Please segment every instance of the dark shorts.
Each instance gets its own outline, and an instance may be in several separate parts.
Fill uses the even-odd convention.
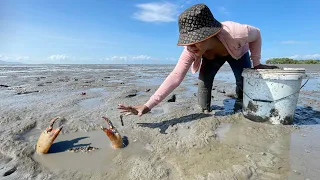
[[[234,74],[236,81],[236,92],[238,99],[242,99],[243,97],[243,91],[242,93],[243,85],[243,77],[241,76],[244,68],[251,68],[252,64],[250,59],[249,52],[245,53],[240,59],[237,60],[232,58],[230,55],[210,60],[208,59],[203,58],[202,63],[199,74],[198,91],[198,102],[202,109],[205,110],[210,110],[211,102],[211,94],[213,81],[215,76],[219,70],[225,62],[228,62]]]

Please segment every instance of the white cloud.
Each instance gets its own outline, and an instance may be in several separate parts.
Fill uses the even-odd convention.
[[[218,11],[223,14],[225,15],[229,15],[231,13],[224,7],[222,6],[218,8]]]
[[[289,58],[294,59],[304,60],[311,59],[320,59],[320,54],[308,54],[306,55],[294,55],[289,57]]]
[[[18,61],[26,61],[30,60],[30,57],[26,56],[19,56],[15,59]]]
[[[137,56],[133,57],[133,60],[145,60],[152,59],[151,56],[143,55],[139,55],[141,56]]]
[[[122,60],[127,61],[127,56],[114,56],[110,59],[112,59],[112,61],[117,60]]]
[[[9,57],[4,55],[0,55],[0,60],[7,61],[11,59]]]
[[[108,63],[142,63],[142,61],[144,61],[143,63],[146,63],[155,62],[153,61],[158,60],[158,58],[156,58],[146,55],[131,56],[127,55],[121,55],[123,56],[119,56],[107,57],[103,59],[103,60]]]
[[[114,62],[127,62],[127,58],[128,60],[127,56],[112,56],[114,57],[110,57],[104,58],[105,61]]]
[[[67,55],[63,54],[59,54],[55,55],[52,55],[48,57],[47,58],[47,59],[52,60],[65,60],[69,58]]]
[[[150,22],[173,22],[177,20],[178,10],[178,6],[169,2],[166,2],[162,3],[147,3],[135,5],[139,8],[139,11],[134,13],[133,18],[137,19],[141,21]]]
[[[284,44],[308,44],[308,42],[302,41],[289,40],[287,41],[282,41],[279,43]]]
[[[165,59],[173,62],[177,61],[177,58],[171,57],[169,58],[167,58]]]
[[[10,56],[0,55],[0,60],[12,62],[16,62],[29,63],[27,62],[31,59],[30,58],[29,56]]]

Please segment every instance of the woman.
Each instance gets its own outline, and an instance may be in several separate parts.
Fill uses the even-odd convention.
[[[148,112],[170,94],[174,89],[180,85],[190,67],[192,66],[192,73],[196,73],[200,66],[198,89],[198,102],[203,111],[210,111],[212,85],[214,77],[222,65],[227,61],[230,65],[234,73],[236,81],[236,88],[237,98],[241,100],[242,98],[243,77],[241,75],[244,68],[251,68],[252,64],[255,69],[269,69],[278,68],[275,66],[269,66],[260,64],[261,52],[261,41],[260,30],[252,26],[229,21],[221,23],[214,18],[209,8],[204,4],[198,4],[192,6],[179,15],[179,28],[180,36],[178,42],[178,46],[185,46],[185,47],[174,69],[165,80],[146,104],[137,106],[127,106],[120,104],[118,109],[121,109],[123,113],[132,114],[140,116]],[[249,49],[251,54],[249,57]]]

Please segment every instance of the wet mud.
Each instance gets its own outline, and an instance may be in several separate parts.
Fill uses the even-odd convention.
[[[215,80],[212,92],[212,112],[203,114],[197,104],[197,74],[188,73],[182,84],[163,101],[150,112],[141,117],[131,116],[123,116],[121,120],[117,104],[136,105],[145,103],[175,66],[164,65],[159,67],[135,65],[21,65],[18,66],[0,66],[0,84],[5,86],[0,87],[1,108],[0,123],[0,179],[143,179],[197,179],[201,180],[218,179],[316,179],[320,176],[319,171],[320,152],[318,139],[320,118],[319,107],[320,91],[310,84],[300,93],[298,105],[291,125],[273,125],[267,122],[255,122],[245,117],[239,107],[234,95],[235,91],[234,81],[230,67],[224,66]],[[42,155],[35,153],[35,145],[43,129],[47,127],[50,119],[57,116],[62,117],[57,126],[63,125],[63,130],[51,146],[49,153]],[[110,140],[100,128],[104,124],[103,116],[108,117],[128,143],[124,148],[118,149],[112,148]],[[308,73],[318,74],[320,67],[308,67]],[[277,116],[277,110],[271,110],[270,115]],[[317,82],[318,76],[313,75],[313,83]],[[18,95],[19,92],[35,92]],[[249,108],[254,111],[255,105]]]

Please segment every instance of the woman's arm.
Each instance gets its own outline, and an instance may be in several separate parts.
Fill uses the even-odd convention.
[[[258,28],[248,25],[247,24],[248,34],[248,40],[251,57],[252,62],[254,67],[259,65],[260,64],[261,54],[262,39],[261,36],[260,31]]]
[[[173,70],[168,76],[155,93],[151,96],[149,100],[145,105],[146,106],[151,110],[152,108],[158,104],[165,98],[177,87],[178,87],[184,78],[191,65],[195,58],[194,54],[190,52],[185,48],[184,49],[178,61],[178,62]]]

